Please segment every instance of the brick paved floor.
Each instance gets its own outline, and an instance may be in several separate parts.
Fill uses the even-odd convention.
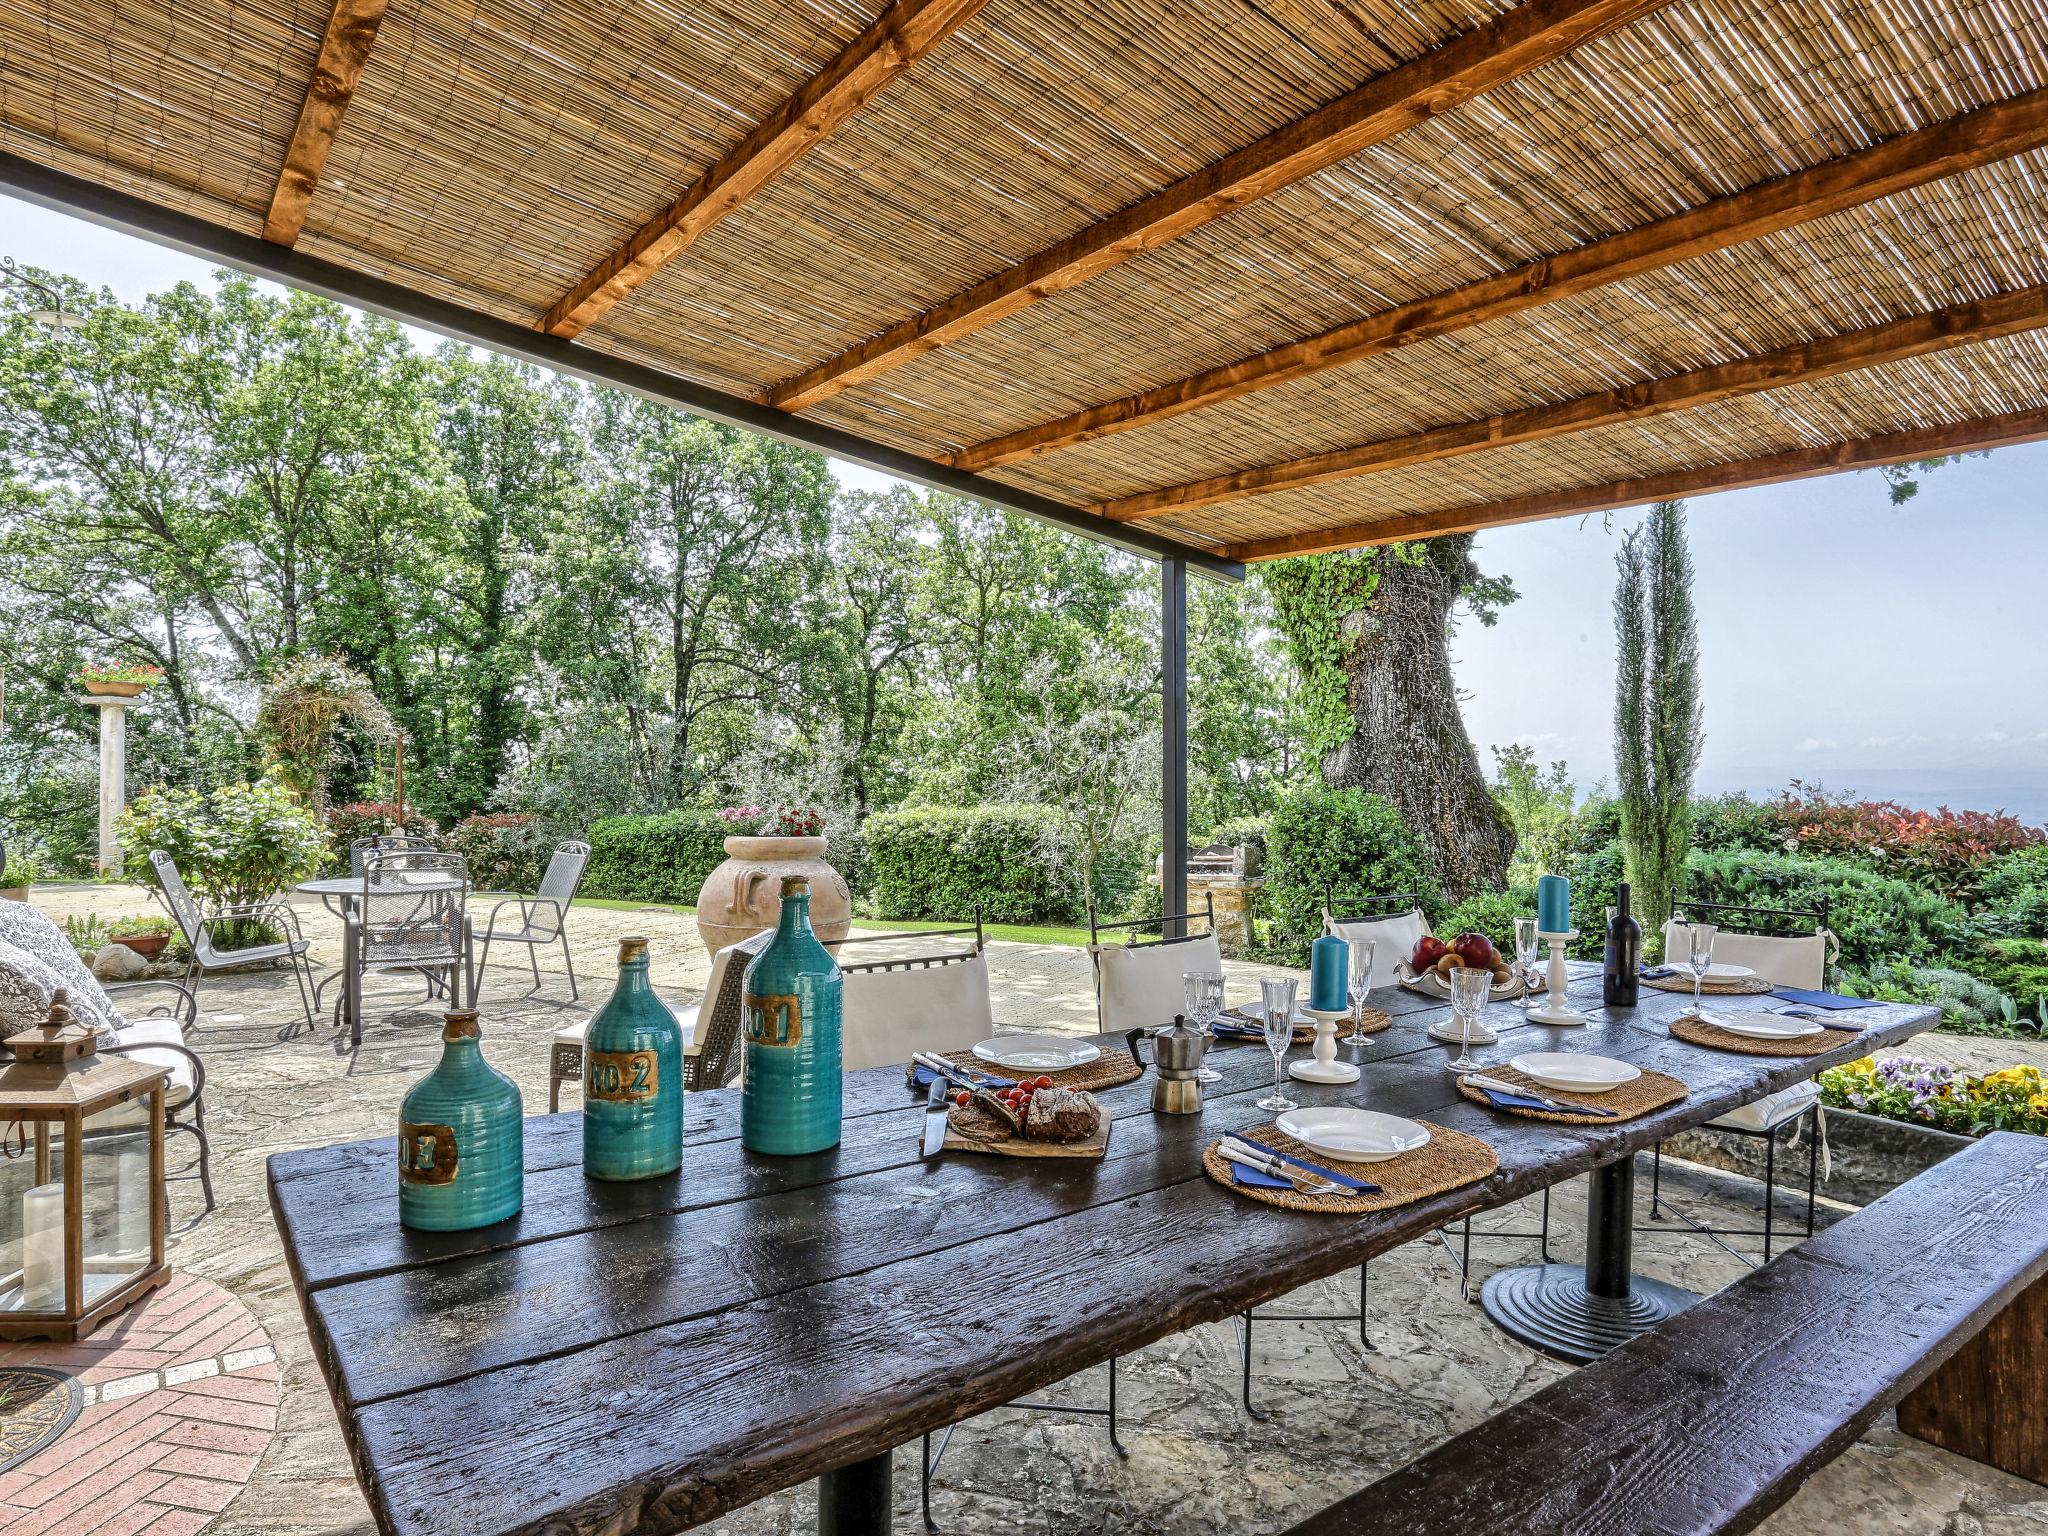
[[[276,1427],[281,1374],[268,1334],[245,1305],[218,1285],[193,1274],[182,1274],[101,1326],[88,1340],[70,1346],[35,1342],[0,1345],[0,1364],[36,1363],[65,1369],[84,1383],[88,1402],[75,1422],[51,1444],[0,1477],[0,1534],[14,1536],[191,1536],[212,1522],[250,1481]]]

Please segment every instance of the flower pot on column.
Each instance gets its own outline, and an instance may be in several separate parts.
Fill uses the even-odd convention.
[[[727,858],[709,875],[697,897],[696,923],[707,950],[714,952],[777,925],[780,911],[782,880],[800,876],[809,882],[811,924],[818,940],[829,943],[845,937],[850,927],[850,894],[843,878],[825,860],[826,840],[823,836],[737,835],[723,840]]]

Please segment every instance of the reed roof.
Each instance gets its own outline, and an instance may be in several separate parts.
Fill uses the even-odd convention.
[[[1359,147],[1084,276],[796,403],[797,415],[1084,510],[1342,450],[1689,374],[2048,285],[2048,0],[1257,0],[895,0],[582,0],[179,0],[0,0],[0,150],[250,235],[262,231],[309,130],[308,83],[337,56],[330,21],[370,34],[305,205],[298,250],[519,325],[539,325],[660,212],[734,170],[747,189],[580,330],[579,345],[775,406],[899,328],[1111,220],[1371,83],[1404,80],[1483,31],[1591,17],[1590,32],[1395,125]],[[1574,510],[1622,483],[1742,483],[1742,465],[1874,463],[1886,446],[2048,437],[2048,293],[2034,310],[1991,329],[1949,320],[1938,344],[1824,373],[1771,371],[1720,397],[1364,472],[1136,512],[1144,527],[1199,551],[1254,556]],[[1548,284],[1560,257],[1947,126],[1976,148],[1841,201],[1788,204],[1763,231],[1743,228],[1592,284],[1171,414],[1145,404],[1123,429],[1020,457],[1003,448],[1106,403],[1138,398],[1525,266]],[[818,84],[884,33],[850,106]],[[800,152],[764,140],[791,99],[811,104]]]

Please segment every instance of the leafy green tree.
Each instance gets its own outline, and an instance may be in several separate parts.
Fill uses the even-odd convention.
[[[1271,809],[1276,792],[1301,774],[1308,761],[1307,724],[1302,714],[1300,690],[1265,585],[1254,581],[1229,586],[1199,580],[1191,585],[1189,607],[1189,790],[1191,826],[1200,832],[1239,817],[1263,815]]]
[[[1525,744],[1493,748],[1497,776],[1493,792],[1515,828],[1517,844],[1509,875],[1509,885],[1533,885],[1542,874],[1564,873],[1575,851],[1577,792],[1565,761],[1553,761],[1545,770]]]
[[[1617,649],[1615,748],[1624,865],[1639,920],[1655,949],[1683,884],[1692,824],[1692,787],[1702,742],[1697,631],[1691,595],[1692,572],[1682,502],[1657,503],[1645,524],[1629,533],[1617,558],[1618,578],[1614,603]]]

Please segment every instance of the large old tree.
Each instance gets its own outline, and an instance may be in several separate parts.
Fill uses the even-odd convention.
[[[1446,894],[1453,900],[1503,884],[1516,839],[1511,824],[1490,792],[1461,717],[1448,647],[1455,614],[1461,602],[1486,624],[1515,593],[1506,579],[1482,577],[1471,557],[1473,535],[1454,535],[1419,543],[1279,562],[1264,572],[1305,684],[1312,737],[1323,753],[1323,774],[1332,787],[1358,787],[1386,797],[1425,844]]]

